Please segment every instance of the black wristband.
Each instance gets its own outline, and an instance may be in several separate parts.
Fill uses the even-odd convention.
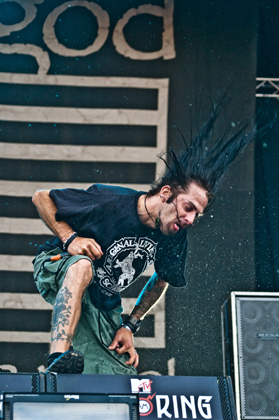
[[[71,243],[78,235],[75,231],[63,244],[63,250],[66,251],[67,251],[68,247]]]
[[[141,320],[136,320],[138,319],[128,316],[123,323],[123,326],[126,326],[131,330],[132,334],[135,334],[139,329],[142,322]]]

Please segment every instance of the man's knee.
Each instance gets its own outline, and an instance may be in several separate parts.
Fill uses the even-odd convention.
[[[79,287],[85,288],[89,285],[92,279],[93,275],[92,262],[85,258],[81,258],[83,259],[80,259],[69,267],[65,279],[69,280],[73,280],[76,286],[81,286]]]

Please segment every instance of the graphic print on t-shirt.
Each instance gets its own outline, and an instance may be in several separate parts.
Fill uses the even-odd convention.
[[[121,292],[146,270],[155,260],[156,247],[156,243],[147,237],[142,238],[130,237],[125,237],[117,241],[116,241],[107,249],[105,261],[103,268],[97,268],[97,274],[101,286],[113,293]]]

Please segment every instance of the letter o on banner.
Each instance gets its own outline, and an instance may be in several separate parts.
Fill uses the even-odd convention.
[[[45,22],[43,27],[44,41],[49,48],[54,52],[60,55],[65,56],[85,56],[94,53],[100,49],[103,45],[108,37],[110,21],[108,13],[95,3],[86,1],[75,0],[66,2],[54,9],[48,16]],[[77,6],[84,7],[91,11],[96,18],[98,23],[98,35],[93,43],[85,49],[79,50],[67,48],[63,44],[59,43],[56,37],[54,27],[56,21],[60,14],[62,13],[70,7],[75,7]]]

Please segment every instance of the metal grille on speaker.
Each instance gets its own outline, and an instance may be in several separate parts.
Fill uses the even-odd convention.
[[[222,412],[223,420],[236,420],[236,415],[235,404],[233,395],[232,382],[230,377],[219,377],[218,380],[218,386],[220,398]]]
[[[4,406],[4,420],[10,420],[11,418],[10,408],[10,404],[9,403],[5,403]]]
[[[239,381],[242,418],[251,419],[279,419],[279,298],[236,297],[236,314],[238,342]]]

